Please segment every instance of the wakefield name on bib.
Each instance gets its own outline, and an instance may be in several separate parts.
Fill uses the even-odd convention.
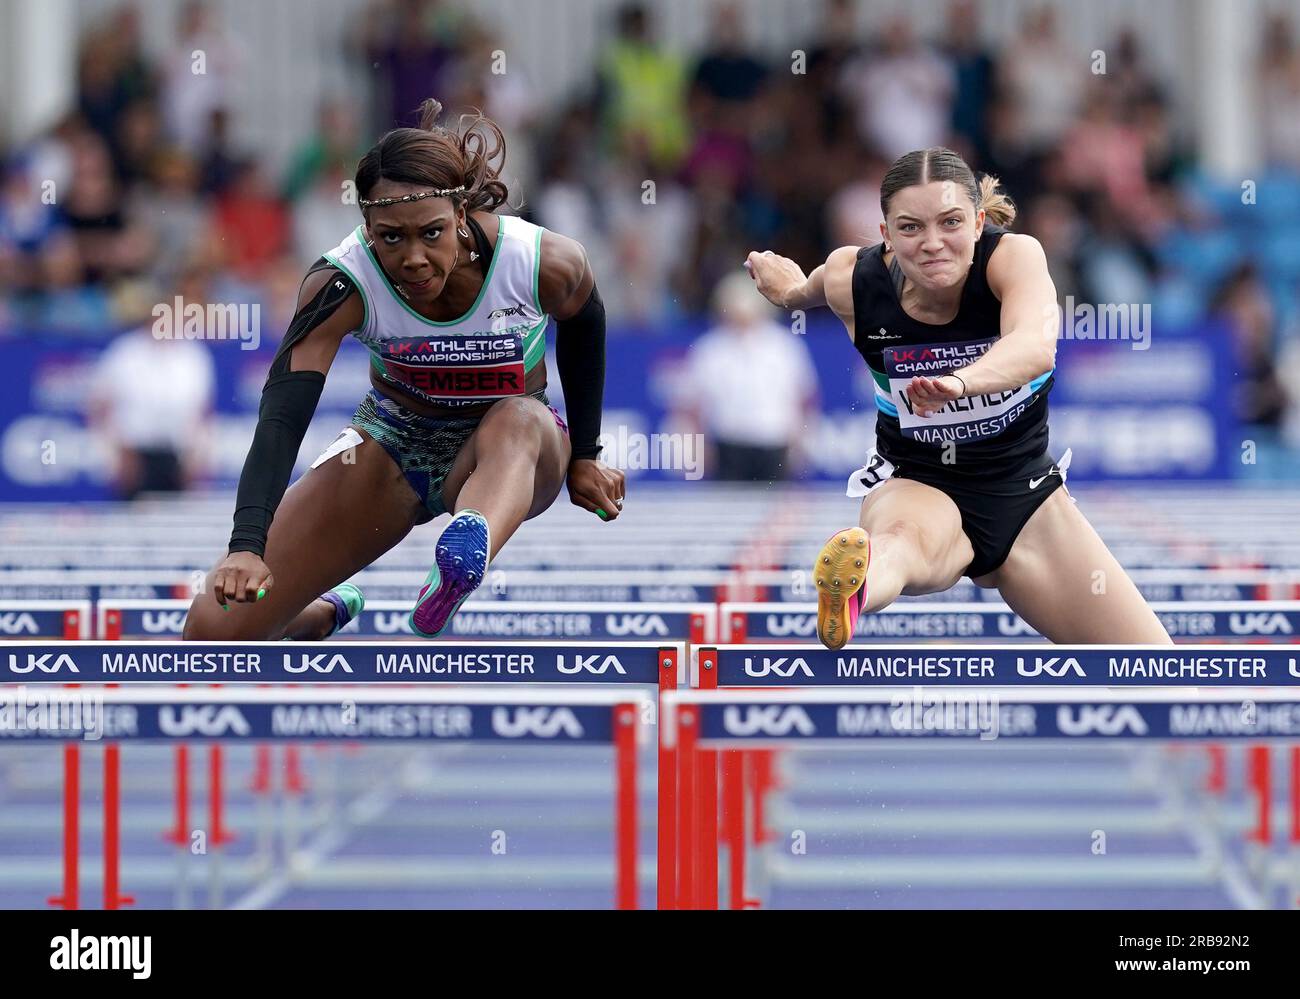
[[[451,399],[504,397],[523,394],[525,389],[524,339],[530,327],[522,325],[483,335],[451,335],[389,340],[378,345],[377,359],[385,374],[394,381],[417,389],[426,395]]]
[[[991,339],[948,343],[884,348],[882,354],[891,397],[897,409],[901,431],[907,437],[926,443],[939,445],[952,441],[968,441],[986,439],[1001,433],[1024,412],[1038,385],[1031,384],[993,394],[972,396],[950,401],[943,409],[927,418],[916,415],[905,390],[914,376],[935,378],[972,363],[984,354],[995,340]]]

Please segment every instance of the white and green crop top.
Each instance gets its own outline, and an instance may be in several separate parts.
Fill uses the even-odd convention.
[[[513,216],[499,215],[494,253],[477,301],[458,321],[438,322],[419,315],[390,284],[359,226],[339,245],[322,256],[350,277],[362,295],[365,312],[364,324],[352,334],[370,350],[372,367],[383,382],[439,406],[471,405],[488,400],[524,394],[526,376],[545,356],[545,330],[550,318],[540,306],[538,289],[542,228]]]

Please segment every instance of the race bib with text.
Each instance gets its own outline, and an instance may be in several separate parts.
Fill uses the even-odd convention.
[[[430,398],[455,402],[469,402],[520,395],[525,392],[524,346],[522,332],[504,331],[500,333],[472,336],[414,338],[385,341],[377,357],[384,374],[391,380]]]
[[[988,439],[1001,433],[1026,410],[1034,394],[1028,385],[998,393],[966,397],[949,402],[942,410],[927,417],[915,415],[906,390],[914,376],[937,377],[972,363],[987,351],[993,339],[962,342],[885,348],[882,352],[891,400],[896,407],[901,430],[904,436],[932,445]]]

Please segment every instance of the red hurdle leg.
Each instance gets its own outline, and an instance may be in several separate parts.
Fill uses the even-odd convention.
[[[165,839],[179,846],[185,845],[189,838],[189,830],[190,826],[188,817],[189,795],[189,763],[188,746],[180,745],[174,750],[175,803],[175,826],[163,834]]]
[[[656,880],[657,908],[665,910],[677,908],[678,850],[677,810],[678,804],[678,752],[676,747],[666,747],[663,735],[663,711],[662,692],[677,689],[677,650],[672,648],[659,651],[659,697],[656,705],[659,737],[657,780],[657,804],[658,808],[656,836],[657,847]]]
[[[1257,818],[1256,827],[1248,835],[1249,841],[1267,844],[1272,841],[1271,816],[1271,788],[1270,751],[1267,745],[1256,745],[1249,748],[1248,785],[1257,795]]]
[[[1227,783],[1226,747],[1221,744],[1212,744],[1206,747],[1210,765],[1208,770],[1205,789],[1211,794],[1221,794],[1225,792]]]
[[[1300,843],[1300,746],[1293,746],[1290,751],[1289,797],[1290,809],[1290,840],[1292,844]]]
[[[79,896],[79,748],[74,744],[66,744],[64,748],[63,799],[63,886],[61,895],[48,897],[48,904],[68,910],[78,909]]]
[[[300,748],[295,745],[288,745],[285,750],[286,778],[285,789],[287,795],[300,795],[306,790],[305,776],[302,770]]]
[[[770,842],[776,838],[775,832],[766,826],[766,805],[769,792],[778,786],[775,775],[776,750],[762,749],[749,751],[754,763],[753,770],[754,803],[753,810],[754,823],[753,842],[759,844]]]
[[[698,836],[696,851],[697,872],[695,884],[697,908],[718,909],[718,751],[701,749],[696,751],[695,773],[696,817]],[[707,648],[699,651],[699,689],[717,689],[717,649]]]
[[[745,868],[746,858],[744,774],[745,753],[739,750],[727,750],[722,753],[723,807],[723,836],[728,846],[729,886],[728,907],[732,909],[745,909]]]
[[[255,747],[254,772],[250,785],[250,790],[255,794],[268,794],[271,789],[271,750],[269,746],[264,744],[260,744]]]
[[[175,824],[172,829],[164,833],[164,839],[179,846],[184,846],[188,843],[191,832],[190,820],[188,816],[190,792],[189,775],[189,759],[188,746],[182,743],[174,748],[174,767],[175,799],[174,806]],[[183,689],[188,688],[189,684],[177,684],[178,688]]]
[[[209,834],[208,841],[211,846],[219,846],[231,841],[236,837],[223,826],[223,756],[221,747],[215,744],[209,747],[209,823],[211,827]]]
[[[638,839],[636,778],[636,706],[632,704],[621,704],[614,707],[614,724],[616,807],[615,823],[616,837],[616,908],[628,910],[637,908],[638,894],[637,865]]]
[[[680,823],[678,835],[680,874],[677,902],[679,907],[687,909],[699,908],[695,887],[697,878],[696,856],[699,839],[697,827],[695,779],[698,768],[696,743],[698,711],[692,704],[680,708],[677,718],[678,758],[680,781]]]
[[[105,910],[114,910],[134,903],[134,897],[120,894],[120,747],[114,744],[105,746],[104,767],[104,807],[103,856],[104,870],[103,902]]]
[[[104,909],[113,911],[123,905],[133,904],[133,897],[123,895],[119,892],[120,882],[120,747],[114,743],[105,746],[104,765],[104,785],[103,790],[104,804],[103,847],[104,880],[103,891]],[[115,689],[118,684],[107,684],[106,688]]]

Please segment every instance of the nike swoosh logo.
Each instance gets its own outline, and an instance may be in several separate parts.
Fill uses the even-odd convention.
[[[1051,471],[1048,474],[1037,479],[1030,479],[1030,489],[1032,490],[1037,488],[1046,478],[1050,477]]]

